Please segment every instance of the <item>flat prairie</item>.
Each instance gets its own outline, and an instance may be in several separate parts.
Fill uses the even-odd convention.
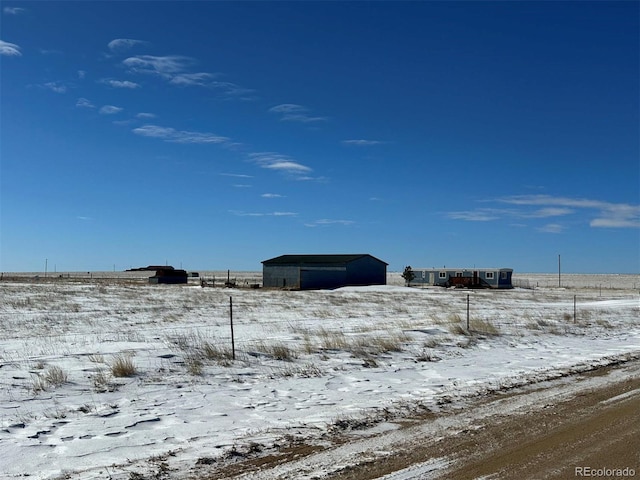
[[[8,478],[27,476],[38,479],[216,478],[216,471],[245,478],[333,478],[395,456],[375,439],[406,431],[405,426],[422,415],[444,420],[454,411],[491,397],[544,387],[549,382],[580,385],[583,376],[606,367],[629,364],[640,356],[640,275],[562,275],[559,287],[558,275],[520,274],[513,279],[518,288],[503,291],[405,287],[399,274],[390,274],[388,285],[313,291],[284,291],[249,287],[259,281],[259,272],[228,273],[239,288],[201,287],[198,277],[186,285],[149,285],[145,273],[90,272],[81,274],[4,274],[0,286],[0,477]],[[443,449],[442,458],[421,468],[419,475],[443,475],[461,460]],[[294,471],[272,469],[269,462],[294,460],[295,455],[306,458]],[[221,286],[227,278],[227,272],[203,272],[200,277]],[[353,454],[329,455],[336,441],[353,444]],[[532,396],[521,407],[535,412],[541,401]],[[362,451],[352,441],[365,438],[371,447]],[[631,382],[637,376],[632,370],[621,370]],[[311,453],[326,451],[324,463]]]

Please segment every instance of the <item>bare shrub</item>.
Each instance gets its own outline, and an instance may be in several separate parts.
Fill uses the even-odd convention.
[[[442,340],[436,337],[432,337],[424,341],[423,345],[427,348],[434,348],[439,345],[441,344]]]
[[[55,386],[59,386],[63,384],[68,382],[68,378],[67,373],[63,371],[61,367],[55,366],[50,366],[46,371],[44,375],[44,380],[50,385]]]
[[[196,346],[200,343],[196,335],[193,334],[189,335],[181,333],[167,337],[168,342],[182,351],[186,351]]]
[[[296,377],[307,378],[322,377],[324,373],[320,368],[313,364],[309,363],[301,367],[291,367],[278,370],[276,374],[272,375],[272,378],[283,377]]]
[[[321,328],[317,334],[320,339],[322,348],[328,350],[345,350],[348,346],[348,342],[343,332],[337,331],[331,331]]]
[[[31,391],[36,395],[46,390],[49,385],[45,378],[39,374],[34,374],[36,375],[32,375]]]
[[[137,372],[136,367],[132,359],[131,355],[117,354],[114,359],[111,365],[111,371],[114,377],[128,377],[135,376]]]
[[[492,335],[498,335],[499,331],[497,327],[485,320],[479,319],[472,319],[470,322],[470,329],[479,332]]]
[[[110,382],[110,378],[108,373],[101,369],[99,369],[91,378],[94,387],[98,392],[102,392],[106,391],[108,387]]]
[[[452,334],[457,335],[469,335],[469,332],[463,328],[460,324],[453,324],[449,326],[449,330]]]
[[[101,354],[91,354],[87,357],[89,361],[95,363],[99,363],[104,364],[105,362],[104,356]]]
[[[439,359],[431,350],[427,349],[423,349],[420,353],[420,354],[416,356],[416,360],[419,362],[435,362],[439,360]]]
[[[187,354],[184,358],[185,363],[187,367],[187,370],[191,375],[198,376],[202,375],[203,371],[203,364],[201,356],[196,354]]]
[[[259,342],[255,344],[255,349],[259,352],[272,356],[275,360],[281,360],[290,361],[298,357],[297,356],[296,352],[286,345],[282,343],[271,344],[267,344],[264,342]]]
[[[363,358],[363,362],[362,366],[365,368],[377,368],[378,364],[374,358],[370,356],[366,356]]]
[[[228,347],[219,347],[207,341],[203,341],[199,348],[205,358],[209,360],[214,360],[225,363],[233,358],[233,354],[232,350]]]
[[[400,337],[396,336],[379,336],[371,338],[371,345],[375,352],[376,353],[398,352],[402,351],[402,342]]]
[[[294,351],[287,346],[283,344],[276,344],[271,347],[271,353],[275,359],[280,360],[290,361],[297,357]]]

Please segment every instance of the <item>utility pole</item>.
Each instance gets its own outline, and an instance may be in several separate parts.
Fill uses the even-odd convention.
[[[561,257],[559,253],[558,258],[558,288],[562,287],[561,286]]]

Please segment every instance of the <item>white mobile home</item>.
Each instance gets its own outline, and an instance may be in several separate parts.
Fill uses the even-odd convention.
[[[415,276],[410,285],[428,285],[448,287],[484,288],[507,289],[513,288],[512,281],[512,276],[513,270],[509,268],[456,268],[428,269],[421,268],[412,270]]]

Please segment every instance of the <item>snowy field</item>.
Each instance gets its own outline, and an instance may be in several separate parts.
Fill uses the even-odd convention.
[[[300,292],[244,288],[201,288],[197,278],[186,286],[148,285],[143,279],[150,274],[103,274],[23,274],[18,278],[5,274],[0,286],[0,478],[66,479],[197,478],[210,465],[227,461],[235,455],[251,455],[301,440],[322,443],[328,433],[363,427],[381,428],[415,408],[438,410],[438,405],[546,379],[640,355],[640,275],[562,275],[559,289],[557,275],[515,274],[513,282],[526,288],[501,291],[403,287],[399,274],[390,274],[388,286]],[[260,273],[230,274],[239,285],[256,283]],[[210,272],[204,276],[224,283],[227,272]],[[230,318],[230,300],[233,304],[233,343]]]

